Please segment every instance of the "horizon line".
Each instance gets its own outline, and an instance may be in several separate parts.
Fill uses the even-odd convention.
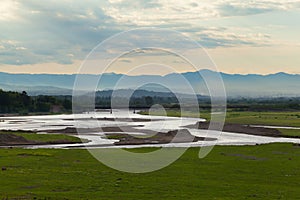
[[[129,75],[121,73],[110,72],[104,73],[102,74],[113,74],[118,75],[137,76],[160,76],[162,77],[167,76],[173,74],[183,74],[199,72],[204,71],[218,72],[218,73],[230,75],[241,75],[245,76],[252,75],[264,76],[280,74],[295,75],[300,75],[300,73],[290,73],[282,71],[274,72],[265,74],[253,73],[230,73],[226,72],[218,71],[207,69],[202,69],[198,71],[190,71],[179,73],[181,72],[176,72],[163,75],[155,74],[145,74],[133,75]],[[17,73],[0,71],[0,73],[4,74],[17,75],[79,75],[79,73]],[[102,75],[100,74],[90,73],[87,73],[83,74],[80,75]]]

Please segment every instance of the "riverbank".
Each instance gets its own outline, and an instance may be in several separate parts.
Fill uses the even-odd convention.
[[[22,146],[43,145],[64,144],[71,144],[82,143],[82,142],[79,138],[67,135],[61,134],[38,134],[32,131],[9,131],[7,130],[3,131],[4,130],[0,131],[0,147],[3,146],[11,146],[9,147],[18,146]]]

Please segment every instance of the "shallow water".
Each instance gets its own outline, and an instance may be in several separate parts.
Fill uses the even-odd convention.
[[[120,126],[139,126],[134,128],[142,132],[128,133],[129,134],[143,134],[142,130],[149,130],[163,132],[171,130],[183,129],[183,126],[194,124],[199,121],[204,121],[206,120],[195,118],[183,118],[160,116],[151,116],[135,114],[122,110],[116,110],[111,114],[107,112],[88,113],[72,115],[58,115],[36,116],[8,117],[0,118],[0,120],[4,120],[4,122],[0,122],[0,130],[23,130],[40,131],[42,132],[48,130],[61,130],[69,127],[86,128],[111,127]],[[180,143],[160,144],[138,145],[138,147],[192,147],[216,145],[250,145],[271,143],[280,142],[300,143],[300,139],[284,138],[277,138],[234,133],[223,132],[221,133],[217,131],[192,129],[189,128],[190,133],[196,136],[209,137],[217,138],[217,141],[202,141],[191,143]],[[80,144],[41,145],[27,146],[25,148],[96,148],[132,148],[137,147],[136,145],[118,146],[112,144],[117,140],[110,140],[103,138],[104,133],[91,133],[81,133],[74,136],[91,141],[84,145]],[[128,118],[145,119],[150,119],[154,121],[131,122],[122,121],[123,120]],[[121,119],[121,121],[95,120],[98,118],[114,118]],[[273,127],[265,126],[264,127],[272,128]]]

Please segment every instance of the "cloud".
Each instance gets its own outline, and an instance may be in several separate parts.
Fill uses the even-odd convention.
[[[225,17],[244,16],[260,14],[280,10],[291,10],[299,7],[299,0],[254,0],[250,1],[230,0],[217,0],[213,1],[207,0],[200,1],[190,0],[172,2],[165,0],[114,0],[104,1],[92,0],[88,1],[54,0],[47,1],[25,0],[1,0],[0,5],[0,64],[23,65],[42,63],[72,64],[75,59],[82,60],[92,48],[105,39],[119,32],[139,27],[154,27],[171,28],[180,31],[193,38],[207,48],[213,48],[221,46],[235,46],[239,45],[260,46],[275,43],[271,34],[255,30],[239,30],[235,27],[222,25],[211,25],[204,21],[221,19]]]
[[[222,47],[245,46],[269,46],[275,43],[275,42],[271,37],[269,34],[257,33],[241,33],[237,34],[234,28],[228,28],[224,30],[226,31],[205,30],[196,34],[199,37],[198,42],[206,46],[213,47],[217,47],[224,46]]]
[[[207,0],[203,0],[199,2],[192,0],[179,1],[170,3],[170,1],[166,0],[137,1],[135,0],[119,0],[117,1],[109,1],[112,3],[103,9],[106,15],[111,17],[120,23],[143,26],[163,25],[171,22],[176,23],[184,21],[185,22],[189,20],[205,20],[215,18],[220,18],[230,16],[242,16],[259,14],[279,10],[288,10],[298,8],[300,7],[300,0],[254,0],[250,1],[236,0],[217,0],[213,1]]]
[[[227,4],[223,4],[218,7],[220,11],[220,15],[223,16],[243,16],[259,14],[267,12],[270,12],[274,10],[271,8],[250,7],[245,7],[237,5]]]
[[[23,47],[16,47],[16,50],[27,50],[27,48]]]
[[[113,18],[116,22],[130,25],[145,26],[151,26],[164,25],[170,23],[170,21],[173,23],[177,23],[183,21],[197,19],[203,19],[207,18],[216,17],[218,14],[214,8],[213,3],[202,1],[201,5],[190,0],[182,1],[178,1],[175,3],[170,3],[170,1],[164,0],[141,1],[129,0],[124,0],[122,1],[118,1],[113,3],[109,6],[104,8],[103,10],[105,14]]]
[[[0,3],[0,21],[9,21],[17,19],[16,12],[17,11],[19,7],[19,3],[15,1],[9,0],[1,0]]]
[[[0,63],[9,64],[31,64],[43,62],[71,63],[73,58],[67,55],[72,54],[77,58],[83,59],[87,53],[96,45],[104,39],[120,31],[111,18],[103,13],[99,4],[95,1],[89,1],[89,3],[78,1],[75,4],[70,1],[48,1],[47,3],[40,1],[29,0],[27,1],[15,1],[18,5],[13,14],[16,17],[9,22],[0,19],[0,30],[6,41],[14,41],[20,46],[5,44],[0,44],[5,47],[8,46],[5,50],[7,55],[0,58]],[[98,27],[105,26],[107,23],[109,27],[102,29]]]

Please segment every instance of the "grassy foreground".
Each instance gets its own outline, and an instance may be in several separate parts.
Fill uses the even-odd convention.
[[[297,199],[300,195],[299,185],[300,179],[300,147],[289,144],[268,144],[270,145],[230,147],[218,146],[204,159],[198,159],[199,148],[191,148],[178,160],[170,166],[155,172],[144,174],[130,174],[116,171],[105,166],[97,161],[85,150],[66,150],[44,149],[33,150],[19,149],[0,149],[1,167],[7,169],[0,171],[0,199],[20,198],[25,199],[143,199]],[[144,152],[146,149],[136,149],[135,152]]]

